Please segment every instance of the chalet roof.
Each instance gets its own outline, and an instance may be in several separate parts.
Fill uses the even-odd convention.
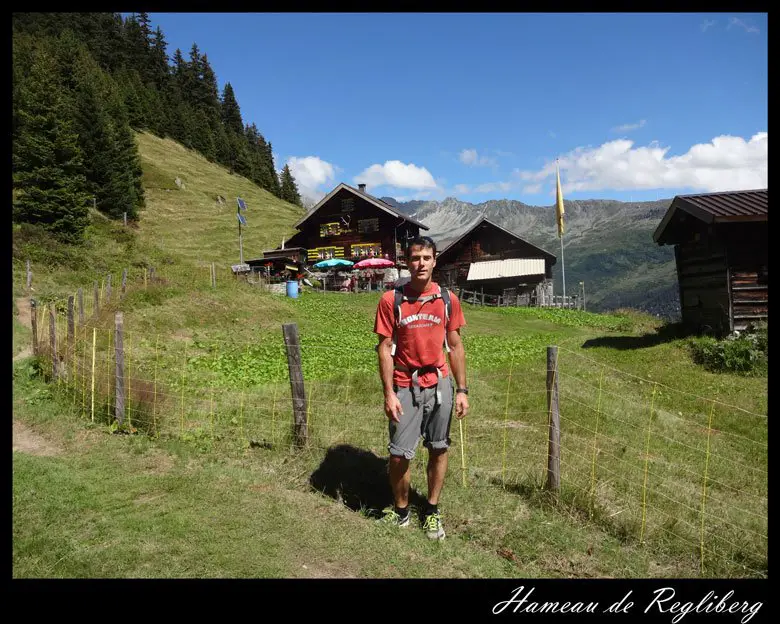
[[[545,275],[545,260],[534,258],[515,258],[499,260],[474,262],[470,264],[467,281],[477,281],[493,279],[540,275]]]
[[[483,216],[476,221],[476,222],[457,239],[451,243],[444,249],[438,253],[438,257],[440,257],[449,250],[483,224],[487,224],[502,231],[511,236],[536,249],[542,254],[550,258],[555,261],[557,256],[527,241],[516,234],[496,224]]]
[[[316,212],[341,190],[347,190],[355,195],[364,199],[378,208],[396,217],[401,218],[425,230],[429,230],[429,227],[418,221],[402,213],[382,200],[362,191],[343,183],[341,183],[315,205],[311,211],[294,226],[297,230],[316,213]]]
[[[680,210],[708,224],[754,221],[766,221],[768,213],[768,189],[698,194],[679,195],[674,198],[666,213],[653,234],[653,240],[659,244],[665,244],[664,235],[665,231],[675,215]]]

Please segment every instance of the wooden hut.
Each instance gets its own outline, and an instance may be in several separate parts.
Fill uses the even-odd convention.
[[[426,226],[365,191],[365,184],[360,184],[358,190],[341,182],[318,203],[295,226],[299,231],[286,242],[285,247],[306,251],[298,256],[309,265],[328,258],[344,258],[355,262],[370,257],[386,258],[401,266],[405,265],[404,250],[406,240],[419,235],[421,229],[428,230]],[[264,257],[270,258],[276,255],[287,255],[288,250],[277,249],[264,252]]]
[[[675,197],[653,235],[654,241],[660,245],[674,245],[679,288],[682,322],[696,332],[722,335],[766,319],[768,314],[768,189],[744,191],[681,195]]]
[[[434,271],[434,280],[450,288],[458,288],[500,297],[506,302],[511,301],[517,305],[548,305],[552,299],[552,268],[557,260],[556,256],[524,240],[515,234],[482,217],[460,237],[438,253],[436,267]]]

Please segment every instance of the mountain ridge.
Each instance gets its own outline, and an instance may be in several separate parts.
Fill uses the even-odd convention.
[[[656,245],[651,236],[671,204],[671,199],[637,202],[626,202],[608,199],[589,199],[585,200],[564,200],[565,228],[563,239],[566,288],[567,294],[577,293],[580,281],[585,283],[587,310],[604,311],[621,307],[633,307],[670,320],[679,319],[679,299],[673,247]],[[559,259],[552,271],[556,295],[562,293],[561,242],[557,235],[554,205],[534,206],[512,199],[489,200],[476,204],[450,197],[440,200],[400,202],[391,197],[380,198],[398,211],[416,219],[430,228],[428,232],[442,249],[457,239],[483,217],[555,255]]]

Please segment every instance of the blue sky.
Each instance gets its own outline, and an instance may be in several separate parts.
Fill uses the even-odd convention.
[[[365,181],[371,194],[404,200],[456,198],[475,203],[504,197],[535,205],[553,204],[557,158],[565,199],[608,198],[639,201],[678,194],[767,187],[768,133],[767,15],[727,13],[509,14],[381,13],[150,13],[152,25],[162,27],[171,57],[178,46],[187,58],[193,42],[209,59],[221,89],[227,81],[233,86],[245,123],[254,122],[272,144],[278,169],[288,162],[304,195],[315,201],[341,181],[352,185]]]

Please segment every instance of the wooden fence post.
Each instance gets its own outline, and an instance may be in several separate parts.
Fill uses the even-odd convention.
[[[106,301],[110,303],[111,299],[112,292],[112,288],[111,283],[112,275],[109,273],[107,277],[106,286]]]
[[[211,265],[211,284],[212,288],[216,288],[216,271],[214,262],[212,262]]]
[[[121,297],[119,298],[124,298],[126,292],[127,274],[127,270],[126,267],[123,271],[121,285]]]
[[[307,412],[307,406],[301,362],[301,355],[297,324],[289,323],[282,326],[287,355],[289,375],[292,395],[294,423],[294,438],[296,447],[301,447],[305,445],[308,437],[306,416]]]
[[[547,480],[547,489],[558,492],[560,485],[560,427],[558,381],[558,346],[547,346],[547,397],[549,420],[549,434]]]
[[[28,295],[31,289],[32,275],[31,267],[29,259],[26,262],[26,288]]]
[[[150,267],[149,272],[149,282],[152,283],[154,282],[155,278],[155,269],[154,267]]]
[[[52,361],[52,378],[54,381],[57,377],[58,369],[57,364],[56,341],[56,335],[55,312],[56,303],[54,301],[49,312],[49,328],[50,350]]]
[[[94,289],[93,312],[93,316],[97,316],[99,313],[100,304],[99,301],[99,292],[98,285],[97,281],[94,281]]]
[[[118,311],[115,315],[115,380],[115,418],[119,425],[123,424],[125,413],[124,371],[123,331],[123,313]]]
[[[83,325],[85,320],[84,311],[83,289],[80,286],[77,292],[78,299],[78,303],[79,325]]]
[[[39,351],[38,344],[37,310],[37,306],[35,300],[31,298],[30,302],[31,316],[32,342],[33,355],[37,356]]]
[[[127,227],[127,212],[124,212],[123,215],[124,227]]]
[[[67,324],[68,343],[67,346],[67,354],[69,355],[75,344],[75,333],[74,310],[74,296],[69,294],[68,301]]]

